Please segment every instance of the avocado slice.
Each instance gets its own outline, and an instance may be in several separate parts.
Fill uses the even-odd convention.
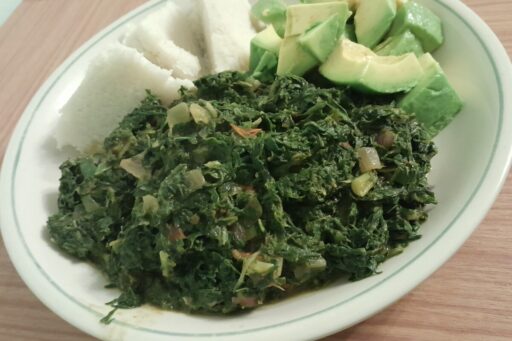
[[[276,62],[282,40],[276,32],[273,26],[269,24],[264,30],[260,32],[251,40],[250,47],[250,71],[254,71],[257,65],[259,64],[262,57],[267,51],[276,55]]]
[[[325,62],[325,61],[335,48],[338,40],[343,31],[344,23],[341,26],[341,18],[339,14],[334,14],[327,20],[311,28],[302,34],[299,39],[299,44],[307,51],[321,62]]]
[[[252,71],[251,77],[261,80],[266,81],[266,80],[271,81],[274,77],[276,73],[278,62],[278,56],[274,53],[269,51],[265,51],[261,57],[258,63]]]
[[[412,52],[401,56],[379,56],[363,45],[352,42],[347,39],[341,39],[336,49],[330,56],[327,61],[320,66],[319,71],[326,78],[336,84],[345,85],[349,85],[359,90],[376,93],[395,93],[403,91],[408,91],[416,85],[423,74],[423,70],[416,57]]]
[[[442,29],[442,24],[440,18],[429,9],[413,1],[406,1],[398,8],[395,20],[389,32],[389,36],[397,35],[409,29],[418,39],[422,44],[423,50],[427,52],[433,51],[443,44],[444,39]]]
[[[359,4],[360,0],[301,0],[301,3],[308,4],[314,3],[331,2],[338,1],[343,2],[347,2],[349,6],[350,9],[353,10],[357,9],[357,8]],[[401,0],[397,0],[399,1]]]
[[[304,49],[302,47],[299,43],[299,35],[284,38],[282,42],[279,54],[277,71],[277,75],[287,75],[291,74],[301,76],[318,64],[318,60]]]
[[[302,34],[308,29],[330,18],[334,14],[340,14],[340,23],[344,25],[351,14],[351,13],[346,2],[334,2],[330,2],[310,4],[302,4],[292,5],[287,8],[287,18],[284,36],[287,37]]]
[[[463,104],[462,100],[450,84],[445,74],[435,59],[428,53],[419,58],[420,64],[424,70],[424,74],[417,86],[402,98],[399,102],[399,106],[406,111],[411,113],[415,113],[417,120],[423,123],[432,136],[436,135],[449,124],[460,111]]]
[[[388,38],[383,42],[377,46],[374,50],[377,54],[382,56],[395,55],[400,55],[411,52],[420,57],[423,53],[422,45],[419,40],[408,29],[402,33]]]
[[[283,38],[285,29],[286,19],[286,13],[287,7],[285,3],[280,0],[260,0],[251,7],[251,15],[257,19],[267,24],[272,25],[279,36]]]
[[[390,28],[396,15],[397,9],[396,0],[361,0],[357,11],[354,18],[356,35],[358,43],[366,46],[372,48],[380,42]]]

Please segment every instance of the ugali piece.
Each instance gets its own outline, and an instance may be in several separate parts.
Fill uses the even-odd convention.
[[[180,87],[193,88],[193,83],[188,80],[181,80],[173,78],[168,71],[153,64],[135,49],[117,44],[94,59],[88,68],[85,78],[67,103],[61,110],[61,117],[57,126],[56,135],[58,146],[71,145],[82,152],[95,143],[103,141],[113,129],[115,129],[124,116],[134,110],[146,96],[146,90],[149,90],[167,105],[179,97],[179,91]]]
[[[198,0],[207,52],[207,56],[210,62],[210,72],[215,73],[226,71],[243,71],[247,70],[249,65],[250,41],[256,33],[252,25],[250,15],[250,3],[246,0]]]
[[[163,68],[170,70],[174,77],[186,79],[197,79],[201,73],[200,55],[203,55],[202,44],[199,15],[193,10],[192,5],[196,1],[182,1],[178,2],[169,2],[162,8],[144,18],[140,23],[131,25],[120,42],[139,51],[151,62]]]

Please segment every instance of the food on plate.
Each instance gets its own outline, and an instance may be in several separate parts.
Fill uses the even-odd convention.
[[[416,37],[415,35],[408,30],[407,30],[402,33],[390,37],[385,40],[377,46],[376,46],[374,50],[376,54],[384,56],[391,55],[400,55],[405,54],[410,52],[415,53],[417,56],[421,56],[424,52],[420,41]]]
[[[347,19],[352,13],[350,11],[346,2],[324,2],[326,3],[308,4],[302,4],[292,5],[287,8],[287,16],[284,36],[287,37],[299,35],[316,25],[330,18],[334,14],[338,14],[341,25],[345,25]]]
[[[395,18],[397,10],[396,0],[361,0],[360,4],[354,17],[356,37],[359,43],[368,47],[371,48],[375,47],[382,39],[388,31]]]
[[[249,42],[255,34],[249,15],[249,3],[245,0],[219,0],[213,1],[195,0],[193,1],[170,1],[164,6],[137,23],[129,27],[118,43],[112,45],[102,54],[93,60],[87,70],[84,80],[61,111],[61,116],[55,133],[58,146],[70,145],[80,151],[85,151],[96,146],[116,127],[124,115],[134,110],[149,90],[166,104],[179,97],[179,89],[193,87],[191,80],[197,79],[201,74],[214,73],[227,70],[247,70],[249,65]]]
[[[280,37],[284,37],[286,21],[286,14],[287,8],[286,4],[279,0],[260,0],[251,7],[251,15],[256,19],[260,21],[273,27],[276,32]]]
[[[427,217],[426,205],[436,202],[426,178],[436,149],[425,129],[411,116],[392,105],[372,104],[369,98],[361,99],[348,90],[320,88],[297,76],[281,76],[270,82],[260,82],[240,73],[221,73],[195,81],[196,89],[186,92],[168,108],[151,94],[105,139],[102,151],[67,161],[62,166],[58,213],[50,217],[48,227],[51,238],[64,251],[80,259],[91,261],[106,273],[112,286],[121,289],[122,295],[111,304],[122,309],[148,303],[165,308],[185,311],[226,313],[249,308],[346,276],[355,280],[374,274],[379,264],[402,250],[408,242],[417,239],[419,226]]]
[[[396,17],[390,30],[389,35],[392,36],[403,32],[409,30],[419,39],[425,52],[431,52],[441,46],[444,40],[442,29],[442,23],[439,17],[426,7],[419,4],[414,1],[404,1],[400,7],[398,8]]]
[[[138,51],[120,44],[116,44],[94,59],[88,68],[84,79],[76,91],[62,109],[55,136],[59,146],[70,145],[81,151],[84,151],[103,141],[108,134],[115,128],[127,113],[135,109],[146,96],[146,91],[149,90],[161,99],[163,103],[168,104],[179,97],[178,91],[182,86],[188,88],[193,87],[193,83],[189,80],[183,80],[172,77],[169,72],[151,63]]]
[[[202,73],[206,73],[207,65],[201,65],[203,53],[203,42],[200,22],[201,18],[195,7],[197,1],[177,1],[167,3],[164,7],[150,14],[139,23],[130,26],[121,41],[125,45],[135,48],[145,56],[148,60],[164,69],[170,70],[172,76],[184,79],[197,79]]]
[[[246,0],[199,0],[188,3],[170,3],[130,28],[121,42],[94,60],[78,90],[64,107],[57,134],[59,145],[71,144],[84,153],[62,164],[57,213],[49,217],[48,228],[52,241],[67,253],[97,265],[122,295],[111,303],[114,309],[135,307],[148,303],[164,308],[194,312],[227,313],[250,308],[345,277],[355,280],[374,275],[380,263],[401,252],[410,242],[420,237],[419,228],[427,218],[427,207],[437,201],[426,179],[436,149],[432,140],[459,112],[463,104],[438,62],[429,54],[444,42],[441,20],[427,8],[412,1],[379,0],[341,1],[309,0],[289,6],[279,0],[260,0],[251,8]],[[261,23],[268,25],[256,33]]]
[[[288,75],[286,74],[302,76],[309,71],[311,71],[314,67],[318,65],[318,60],[301,46],[299,42],[299,36],[292,37],[288,37],[284,39],[280,47],[276,75]]]
[[[450,85],[448,79],[437,61],[433,58],[431,54],[427,53],[420,57],[419,61],[423,69],[423,76],[419,81],[418,85],[402,98],[400,99],[399,106],[408,112],[414,113],[418,121],[422,123],[430,132],[432,136],[436,135],[450,123],[463,106],[462,101],[459,96]]]
[[[283,27],[283,40],[273,38],[271,50],[263,48],[251,50],[251,74],[258,79],[271,79],[276,75],[295,75],[302,76],[317,71],[334,85],[351,87],[367,93],[378,94],[394,94],[404,109],[418,118],[433,136],[437,134],[452,121],[462,107],[462,102],[438,63],[426,52],[436,50],[444,40],[441,20],[431,10],[413,1],[363,0],[355,2],[337,1],[305,1],[301,4],[286,6],[278,0],[259,0],[253,8],[258,18],[274,27]],[[264,46],[260,36],[268,32],[264,31],[253,39],[253,45]],[[276,49],[280,49],[276,61]],[[431,84],[436,90],[428,89]]]
[[[412,53],[396,56],[380,56],[376,54],[371,50],[360,44],[354,43],[347,39],[343,39],[338,42],[336,50],[332,53],[327,61],[320,66],[319,71],[324,77],[336,84],[345,85],[349,85],[356,88],[378,93],[395,93],[412,89],[418,82],[423,74],[423,70],[416,56]]]
[[[277,67],[277,62],[281,44],[283,39],[275,32],[274,26],[270,25],[253,37],[250,44],[250,59],[249,68],[251,73],[257,77],[264,77],[265,74],[275,74]]]
[[[344,26],[348,17],[344,19],[338,14],[334,14],[323,22],[308,29],[299,39],[299,44],[308,52],[321,62],[325,62],[326,60],[335,48],[340,37],[344,32]]]
[[[301,4],[289,6],[287,10],[287,16],[285,30],[285,37],[282,43],[279,55],[277,70],[277,75],[293,74],[301,76],[312,69],[319,64],[319,60],[307,50],[313,48],[312,40],[308,37],[311,33],[308,29],[315,29],[315,26],[329,19],[334,14],[338,15],[339,24],[338,28],[343,27],[351,14],[346,2],[325,2],[327,3],[309,4]],[[313,35],[319,39],[326,38],[313,47],[322,55],[327,54],[328,50],[332,45],[331,41],[332,37],[325,37],[318,34]],[[335,38],[339,33],[335,32]]]
[[[255,34],[250,15],[250,6],[247,0],[198,0],[202,21],[204,36],[211,73],[216,73],[231,70],[247,71],[249,67],[249,58],[250,50],[249,43]]]

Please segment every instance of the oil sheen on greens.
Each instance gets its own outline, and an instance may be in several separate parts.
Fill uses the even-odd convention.
[[[375,274],[380,263],[400,252],[408,242],[419,238],[418,229],[427,216],[424,206],[436,202],[426,178],[435,149],[423,127],[388,100],[359,98],[345,90],[320,88],[296,76],[277,77],[273,82],[263,83],[229,71],[196,81],[196,90],[183,93],[170,112],[150,93],[137,109],[130,113],[104,142],[100,152],[70,160],[62,164],[58,213],[49,218],[48,228],[52,241],[65,252],[79,259],[93,262],[107,275],[112,287],[120,289],[122,295],[110,304],[116,308],[130,308],[146,303],[180,311],[226,313],[246,309],[345,277],[355,280]],[[363,174],[364,162],[361,151],[370,151],[380,164]]]

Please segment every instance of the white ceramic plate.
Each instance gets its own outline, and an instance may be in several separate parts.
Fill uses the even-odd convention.
[[[103,304],[116,297],[118,293],[104,288],[106,279],[90,265],[67,258],[49,244],[45,231],[45,222],[50,213],[55,212],[59,174],[58,165],[68,156],[56,150],[51,134],[58,118],[58,111],[74,91],[83,77],[88,62],[105,46],[118,39],[126,24],[137,20],[162,5],[164,1],[152,1],[123,17],[97,35],[70,57],[47,81],[32,100],[18,124],[5,157],[0,182],[0,221],[4,241],[10,256],[22,278],[34,293],[52,310],[65,320],[84,331],[102,339],[153,340],[204,338],[259,340],[267,338],[278,339],[310,339],[330,334],[359,322],[384,308],[407,293],[443,264],[462,244],[483,218],[493,202],[506,176],[511,157],[512,135],[512,102],[504,95],[511,93],[512,77],[509,57],[491,30],[471,11],[458,0],[419,0],[440,15],[445,26],[446,44],[435,54],[465,102],[464,110],[451,125],[436,138],[440,153],[434,160],[430,179],[435,188],[439,203],[422,229],[423,238],[411,244],[403,254],[388,261],[381,266],[382,274],[352,283],[340,283],[321,290],[260,308],[248,314],[229,318],[195,316],[146,307],[118,312],[113,323],[106,327],[97,321],[111,309]]]

